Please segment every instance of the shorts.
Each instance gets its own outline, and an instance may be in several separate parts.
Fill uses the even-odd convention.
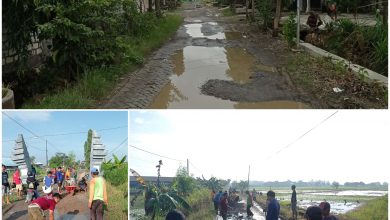
[[[22,191],[23,189],[22,184],[16,184],[16,190],[18,191]]]
[[[9,185],[2,185],[2,195],[9,194],[10,193],[10,189]]]
[[[40,207],[38,207],[40,206],[36,204],[32,204],[28,206],[28,219],[31,220],[44,220],[46,219],[44,215],[44,213]]]

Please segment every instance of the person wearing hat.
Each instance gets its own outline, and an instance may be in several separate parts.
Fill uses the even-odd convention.
[[[320,207],[318,206],[310,206],[306,211],[305,216],[306,220],[322,220],[322,211]]]
[[[323,220],[338,220],[338,218],[333,215],[330,214],[330,204],[327,202],[321,202],[319,206],[321,208],[322,212]]]
[[[61,198],[60,194],[56,193],[52,194],[54,195],[40,197],[37,199],[33,200],[29,206],[28,207],[28,219],[31,220],[45,220],[44,212],[45,210],[49,210],[49,220],[54,220],[54,212],[56,205],[60,200]]]
[[[90,212],[91,220],[101,220],[103,219],[104,211],[103,204],[109,205],[108,204],[106,189],[106,183],[103,177],[99,176],[99,172],[97,168],[93,167],[91,171],[92,179],[90,182],[89,191],[89,198],[88,207],[90,208]]]

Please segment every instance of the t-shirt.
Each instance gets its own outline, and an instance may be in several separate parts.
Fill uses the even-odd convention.
[[[266,220],[278,220],[280,211],[280,206],[277,200],[276,199],[273,199],[269,202],[268,206]]]
[[[21,180],[20,177],[19,172],[15,172],[13,175],[13,182],[17,185],[21,184]]]
[[[291,203],[296,203],[297,202],[296,195],[296,191],[294,190],[291,197]]]
[[[63,179],[63,173],[61,171],[57,171],[56,173],[57,181],[62,181]]]
[[[32,201],[33,204],[35,204],[39,205],[42,210],[49,210],[54,211],[56,204],[55,200],[51,198],[47,197],[40,197]]]
[[[44,181],[44,183],[46,187],[50,187],[53,182],[53,179],[51,177],[45,176]]]
[[[2,173],[2,185],[7,186],[9,185],[8,178],[8,172],[4,171]]]
[[[228,209],[228,202],[226,197],[223,197],[220,202],[220,208],[222,213],[227,213]]]

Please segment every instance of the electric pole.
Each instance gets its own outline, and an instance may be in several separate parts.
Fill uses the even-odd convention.
[[[48,157],[47,144],[47,139],[46,141],[46,165],[48,168]]]

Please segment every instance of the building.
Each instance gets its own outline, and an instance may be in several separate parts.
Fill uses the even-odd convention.
[[[168,186],[172,184],[174,179],[174,177],[160,177],[160,184],[162,185],[166,185]],[[157,176],[143,176],[142,178],[144,179],[146,184],[151,183],[157,184]],[[130,187],[133,188],[137,188],[142,186],[136,181],[136,177],[134,176],[130,176]]]

